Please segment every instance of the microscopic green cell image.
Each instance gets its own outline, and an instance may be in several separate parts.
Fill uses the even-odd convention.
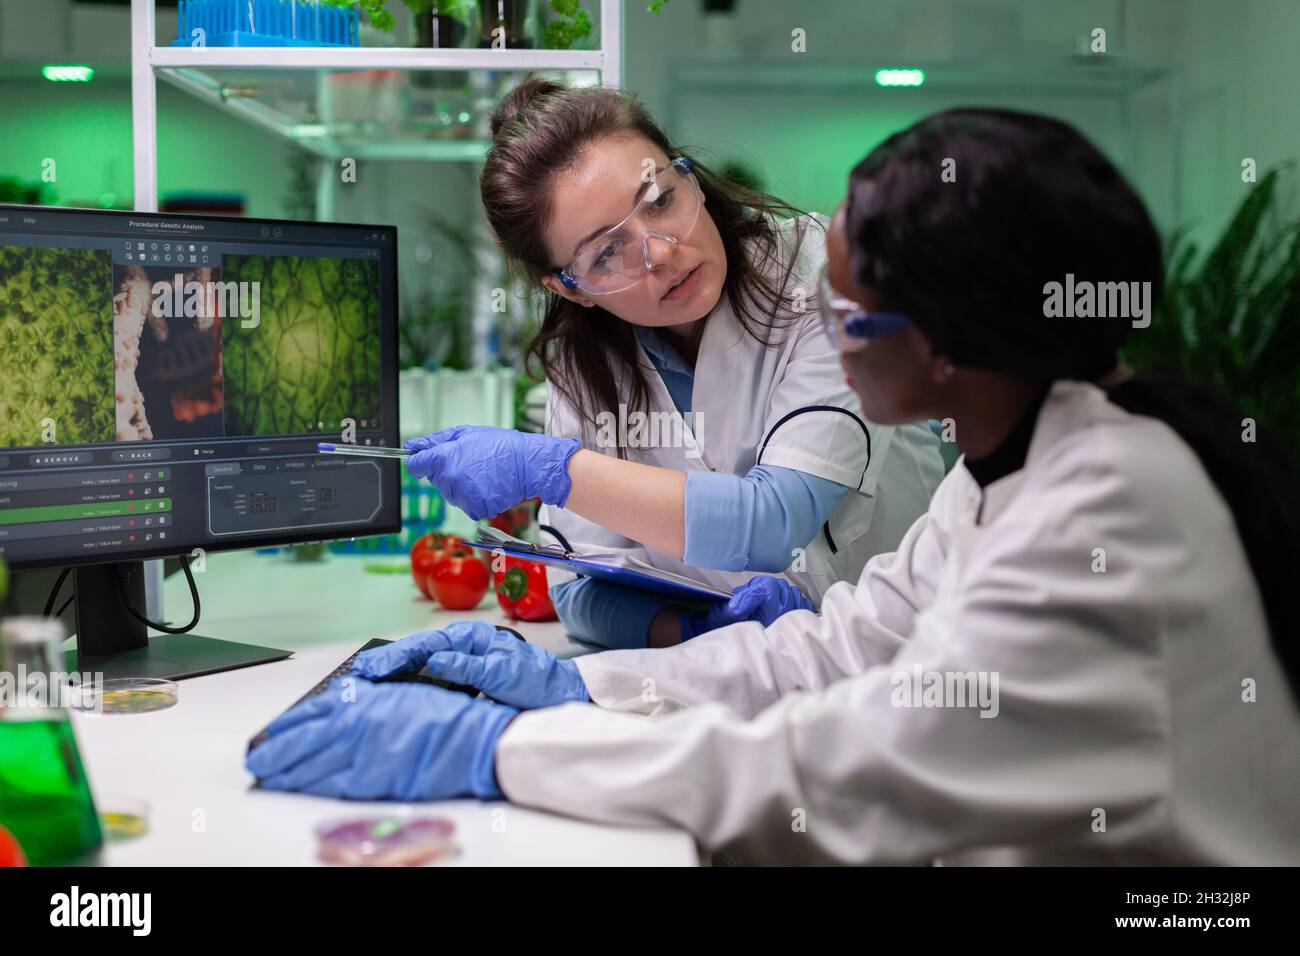
[[[49,431],[44,422],[52,420],[54,444],[75,444],[114,441],[114,361],[112,260],[107,250],[0,246],[0,446],[19,447],[46,444]]]
[[[226,435],[260,436],[341,430],[343,419],[378,419],[380,392],[379,283],[377,263],[346,259],[236,255],[223,256],[223,279],[240,285],[241,302],[258,304],[257,317],[227,315],[222,326]]]

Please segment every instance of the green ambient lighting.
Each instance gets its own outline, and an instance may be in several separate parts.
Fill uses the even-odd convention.
[[[50,65],[42,67],[42,74],[45,79],[54,82],[89,82],[95,73],[90,67],[81,65]]]
[[[880,69],[875,74],[875,82],[881,87],[920,87],[924,82],[925,77],[923,71],[919,69]]]

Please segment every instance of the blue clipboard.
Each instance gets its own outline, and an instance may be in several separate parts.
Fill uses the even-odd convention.
[[[731,593],[703,584],[685,584],[652,575],[638,569],[614,567],[598,562],[589,561],[568,553],[558,554],[549,550],[538,550],[526,542],[520,542],[524,547],[500,541],[479,540],[466,542],[470,547],[489,552],[499,551],[505,554],[551,566],[560,567],[578,574],[620,585],[698,603],[708,603],[730,599]]]

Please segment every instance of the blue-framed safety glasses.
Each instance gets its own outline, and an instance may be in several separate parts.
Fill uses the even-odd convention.
[[[895,312],[870,312],[857,303],[839,295],[830,284],[828,266],[822,268],[818,289],[818,304],[820,317],[823,328],[833,344],[839,351],[850,352],[859,351],[866,348],[873,340],[900,330],[911,324],[911,320],[904,314]]]

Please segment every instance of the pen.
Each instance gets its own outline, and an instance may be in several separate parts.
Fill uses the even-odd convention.
[[[372,457],[393,458],[404,458],[408,457],[413,453],[405,449],[380,446],[366,446],[350,444],[339,444],[320,442],[317,446],[318,452],[323,453]]]

